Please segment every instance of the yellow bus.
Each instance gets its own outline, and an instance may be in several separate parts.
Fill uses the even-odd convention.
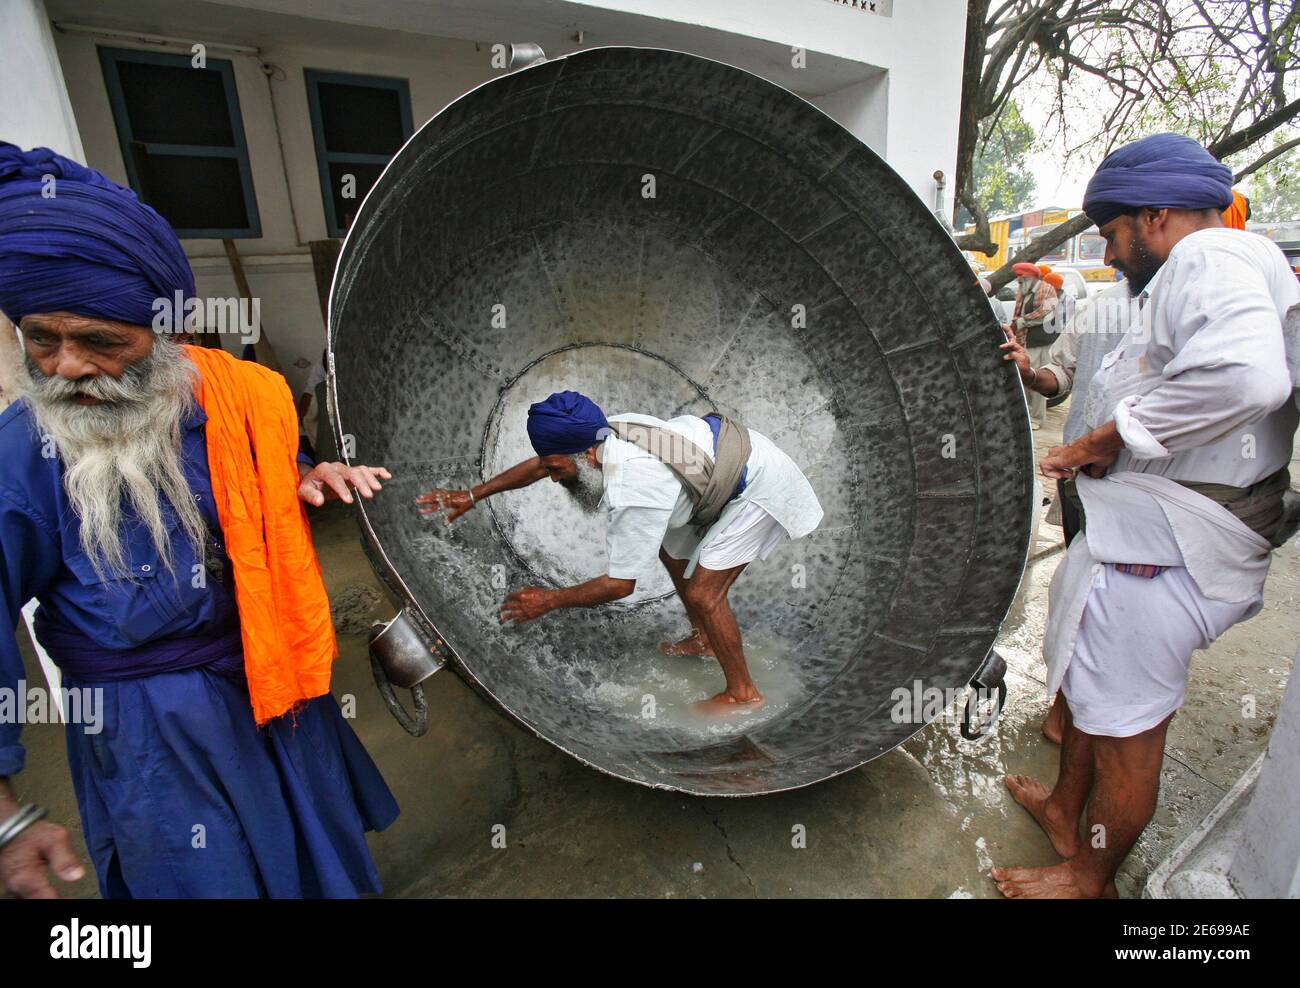
[[[990,220],[990,237],[997,247],[996,253],[988,256],[971,254],[977,264],[982,263],[989,271],[1000,268],[1029,242],[1051,228],[1078,215],[1081,210],[1049,208],[1008,216],[997,217]],[[1055,248],[1049,253],[1038,259],[1038,263],[1076,268],[1090,288],[1098,288],[1118,280],[1117,272],[1104,264],[1105,244],[1095,227],[1091,227]],[[963,232],[974,233],[974,226],[970,225]]]

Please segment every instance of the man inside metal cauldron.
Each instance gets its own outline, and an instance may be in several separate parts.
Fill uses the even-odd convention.
[[[608,511],[607,573],[575,586],[555,589],[525,586],[508,594],[500,612],[502,622],[520,624],[559,608],[597,606],[632,595],[638,578],[649,576],[657,558],[668,571],[691,623],[691,632],[680,641],[659,643],[667,655],[693,654],[717,658],[725,677],[726,689],[694,706],[699,713],[724,713],[742,706],[752,709],[764,701],[747,668],[739,626],[727,598],[732,584],[751,561],[767,558],[783,539],[800,539],[814,530],[823,518],[822,508],[798,465],[768,438],[719,413],[680,416],[667,420],[630,412],[607,419],[599,406],[577,391],[563,391],[529,407],[528,436],[537,455],[468,490],[434,489],[415,499],[424,514],[446,510],[449,523],[489,496],[530,485],[547,477],[563,486],[586,512]]]

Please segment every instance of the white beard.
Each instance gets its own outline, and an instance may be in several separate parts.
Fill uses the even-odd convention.
[[[18,374],[20,392],[29,404],[42,437],[51,439],[65,465],[64,484],[72,507],[80,522],[80,545],[99,577],[132,575],[123,547],[124,502],[147,531],[166,569],[173,572],[173,547],[161,506],[164,497],[177,515],[180,531],[202,561],[207,529],[184,475],[181,454],[181,424],[193,405],[196,368],[175,343],[156,335],[151,354],[128,366],[119,379],[103,375],[71,381],[59,376],[45,376],[29,357]],[[78,393],[101,399],[101,405],[79,405],[69,399]]]
[[[578,471],[575,478],[561,484],[585,513],[595,513],[599,508],[603,493],[603,468],[592,466],[584,453],[578,453],[573,458]]]

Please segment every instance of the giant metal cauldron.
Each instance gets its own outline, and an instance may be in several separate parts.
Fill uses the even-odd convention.
[[[634,782],[707,795],[748,795],[799,787],[847,771],[897,746],[921,726],[893,718],[895,688],[963,689],[982,668],[1018,584],[1030,538],[1031,452],[1021,385],[996,348],[1001,333],[963,258],[935,219],[888,165],[834,121],[789,91],[737,68],[678,52],[605,47],[530,66],[472,90],[426,124],[393,160],[367,199],[342,251],[329,307],[334,429],[352,460],[386,465],[396,477],[358,516],[371,562],[406,610],[375,644],[396,686],[410,686],[445,660],[524,726],[591,766]],[[731,597],[747,641],[761,641],[798,680],[777,714],[699,731],[652,715],[663,681],[627,682],[624,659],[687,627],[666,575],[641,582],[633,598],[597,608],[561,610],[519,627],[501,627],[496,612],[508,588],[572,584],[604,573],[604,518],[581,513],[559,486],[545,482],[484,502],[451,526],[416,513],[414,495],[435,486],[469,486],[530,455],[523,426],[527,405],[565,387],[589,393],[604,409],[670,416],[719,408],[769,436],[800,463],[827,512],[818,531],[746,570]]]

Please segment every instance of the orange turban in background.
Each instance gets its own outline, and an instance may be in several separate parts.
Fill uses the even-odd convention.
[[[1249,200],[1234,188],[1233,193],[1233,202],[1222,213],[1224,223],[1229,227],[1240,230],[1246,230],[1246,224],[1250,217],[1250,209]]]
[[[1064,284],[1064,280],[1062,275],[1053,271],[1050,271],[1045,275],[1044,280],[1058,291],[1062,291]]]

